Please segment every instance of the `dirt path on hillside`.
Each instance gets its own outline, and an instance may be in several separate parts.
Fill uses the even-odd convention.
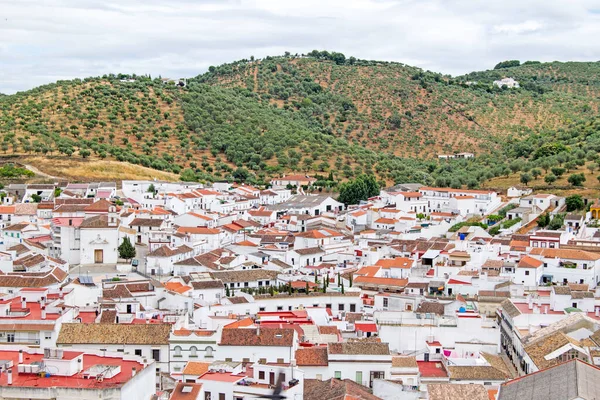
[[[62,179],[43,172],[38,169],[32,165],[24,164],[25,168],[35,173],[35,174],[48,179],[58,180]]]

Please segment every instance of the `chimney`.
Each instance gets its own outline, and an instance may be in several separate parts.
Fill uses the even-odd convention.
[[[7,383],[8,385],[12,385],[12,369],[9,369],[7,373]]]
[[[600,308],[595,308],[595,315],[596,317],[600,317]]]
[[[44,320],[46,319],[46,310],[45,306],[42,306],[41,309],[41,319]]]
[[[22,304],[21,302],[22,307],[20,308],[25,309],[26,307],[26,298],[24,297],[22,297]]]
[[[548,312],[548,305],[545,305],[544,308],[544,314],[547,314]]]
[[[18,357],[18,363],[21,364],[23,363],[23,350],[19,350]]]
[[[135,367],[132,367],[131,376],[134,377],[136,375],[137,371]]]
[[[59,292],[59,297],[61,300],[64,296],[63,293],[63,289],[61,288]]]
[[[528,297],[528,309],[531,310],[533,309],[533,299],[530,294]]]

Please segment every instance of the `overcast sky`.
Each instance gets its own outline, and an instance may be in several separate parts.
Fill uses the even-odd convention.
[[[551,61],[584,60],[600,60],[600,0],[167,0],[0,0],[0,93],[11,93],[58,80],[122,72],[174,78],[194,76],[205,71],[209,66],[244,58],[290,53],[305,53],[315,49],[341,52],[357,58],[396,61],[454,75],[493,67],[499,61],[510,59]]]

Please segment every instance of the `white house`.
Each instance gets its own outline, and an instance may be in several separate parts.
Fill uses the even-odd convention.
[[[119,232],[119,221],[117,217],[116,209],[114,206],[108,214],[96,216],[84,219],[79,227],[81,247],[80,252],[80,264],[116,264],[118,260]]]

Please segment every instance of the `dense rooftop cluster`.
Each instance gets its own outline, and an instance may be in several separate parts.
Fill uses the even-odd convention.
[[[599,394],[590,382],[600,370],[600,308],[597,286],[600,281],[600,203],[589,198],[573,211],[573,199],[513,187],[503,194],[492,190],[455,189],[409,184],[387,188],[358,204],[344,204],[328,195],[291,191],[314,179],[303,174],[274,178],[269,188],[222,182],[206,185],[189,182],[138,181],[7,185],[3,190],[0,221],[0,398],[60,397],[77,387],[85,398],[113,396],[126,399],[134,391],[140,398],[189,399],[234,399],[264,396],[280,389],[287,398],[324,399],[419,399],[538,399],[543,390],[541,382],[562,382],[569,394],[590,400]],[[550,220],[560,217],[560,226],[547,227],[541,221],[546,214]]]

